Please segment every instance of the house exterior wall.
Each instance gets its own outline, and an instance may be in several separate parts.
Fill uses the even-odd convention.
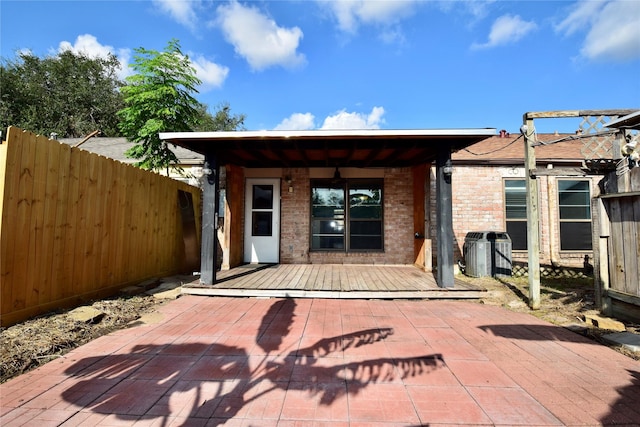
[[[525,167],[508,165],[455,165],[452,179],[453,195],[452,202],[453,206],[454,248],[454,260],[462,259],[462,253],[465,237],[470,231],[504,231],[506,228],[504,192],[504,180],[509,179],[525,179]],[[540,263],[546,265],[573,267],[583,267],[585,254],[593,261],[593,251],[560,251],[557,181],[564,178],[590,181],[591,197],[598,196],[598,183],[602,177],[598,176],[585,177],[565,176],[538,176],[541,244]],[[526,263],[528,258],[527,251],[512,251],[512,258],[514,262]],[[431,204],[435,206],[435,189],[432,188]],[[431,208],[432,215],[431,223],[435,225],[435,214]],[[431,238],[435,240],[435,234],[432,230]],[[434,253],[436,249],[434,241]]]
[[[414,249],[414,235],[413,176],[411,168],[396,168],[363,170],[357,169],[341,169],[342,178],[378,177],[384,179],[384,252],[340,252],[310,251],[310,179],[332,177],[333,169],[282,168],[281,175],[280,263],[285,264],[325,263],[366,264],[413,264],[415,260]],[[227,174],[227,203],[237,207],[225,219],[243,217],[244,207],[243,197],[241,206],[232,201],[238,198],[231,188],[242,188],[245,178],[260,176],[260,169],[251,169],[241,173]],[[242,247],[243,238],[238,234],[238,226],[233,226],[228,230],[236,230],[236,235],[228,240],[229,246],[224,250],[233,250],[238,247]],[[273,170],[269,170],[269,176],[273,175]]]
[[[287,199],[288,189],[283,187],[282,210],[281,263],[299,263],[303,262],[314,263],[375,264],[414,264],[413,241],[413,208],[412,175],[410,168],[389,168],[384,170],[356,171],[343,170],[342,177],[347,178],[356,178],[360,175],[384,177],[384,252],[353,252],[349,253],[339,252],[309,251],[310,201],[309,175],[302,175],[298,195]],[[285,225],[288,221],[292,230],[288,230]],[[291,176],[296,179],[296,173],[292,171]]]
[[[225,198],[219,202],[224,203],[224,224],[222,228],[218,230],[218,238],[221,245],[222,269],[227,269],[235,267],[242,264],[243,260],[244,207],[244,169],[237,166],[229,165],[221,169],[221,188],[225,193]]]
[[[284,169],[281,190],[281,199],[280,262],[284,264],[310,263],[309,248],[310,204],[310,184],[309,169],[303,168]],[[291,178],[290,186],[285,177]]]

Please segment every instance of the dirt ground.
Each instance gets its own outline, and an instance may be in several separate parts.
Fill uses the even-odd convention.
[[[96,301],[89,305],[105,314],[99,319],[91,322],[81,322],[73,319],[66,310],[38,317],[0,330],[0,383],[26,372],[63,355],[74,348],[115,330],[129,327],[138,323],[142,317],[152,315],[159,305],[166,303],[170,299],[154,297],[154,290],[133,296],[119,296],[103,300]],[[541,308],[532,312],[527,305],[527,278],[511,278],[507,280],[495,280],[491,278],[474,279],[462,276],[461,279],[486,288],[488,292],[478,303],[500,306],[510,310],[529,313],[554,324],[565,326],[579,324],[586,326],[581,317],[586,313],[599,314],[595,304],[592,280],[586,279],[543,280],[541,287]],[[591,326],[584,329],[582,334],[597,341],[602,342],[601,336],[611,331],[608,331]],[[625,323],[627,331],[640,334],[640,324]],[[616,350],[640,361],[640,355],[617,347]]]

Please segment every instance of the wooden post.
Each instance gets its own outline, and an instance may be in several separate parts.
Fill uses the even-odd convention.
[[[611,300],[608,295],[608,291],[610,287],[609,280],[608,240],[610,236],[610,222],[608,213],[603,200],[601,197],[592,199],[591,207],[592,211],[593,249],[594,258],[593,262],[594,266],[594,281],[596,302],[601,310],[605,315],[611,315]]]
[[[425,222],[424,226],[425,234],[425,271],[432,272],[433,270],[432,244],[431,225],[431,214],[432,210],[431,197],[431,169],[432,163],[426,165],[425,195],[424,201],[425,217]]]
[[[425,217],[426,213],[425,206],[425,199],[426,195],[425,191],[426,173],[427,171],[425,165],[420,165],[412,168],[413,182],[413,211],[414,233],[414,263],[422,269],[426,269],[425,250],[425,237],[427,233],[425,229]]]
[[[218,246],[217,241],[217,224],[218,202],[217,192],[219,185],[219,170],[217,158],[209,152],[205,157],[205,161],[203,170],[210,173],[204,175],[203,184],[202,234],[200,283],[208,285],[214,285],[216,281],[217,250]]]
[[[527,201],[526,207],[527,219],[528,270],[529,296],[529,306],[533,309],[540,309],[540,265],[539,254],[540,246],[539,223],[539,207],[537,178],[535,174],[536,164],[535,150],[532,144],[535,142],[535,131],[533,119],[528,119],[526,113],[523,121],[524,125],[522,129],[525,147],[525,162]]]
[[[451,173],[452,169],[451,162],[451,152],[448,147],[439,149],[436,165],[436,185],[437,233],[437,276],[436,278],[438,286],[444,288],[451,288],[454,286],[453,249],[453,243],[454,239],[452,219],[452,198]]]

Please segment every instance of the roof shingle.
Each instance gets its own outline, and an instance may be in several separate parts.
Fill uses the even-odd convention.
[[[480,163],[484,163],[492,161],[516,161],[520,162],[524,161],[524,138],[519,134],[512,135],[506,134],[506,136],[494,136],[479,142],[457,152],[452,155],[452,160],[465,161],[465,163],[472,161],[477,161]],[[583,139],[572,139],[564,141],[535,147],[536,160],[564,160],[583,161],[584,157],[581,150],[585,142]],[[538,134],[537,137],[540,142],[551,142],[576,135],[566,134]]]

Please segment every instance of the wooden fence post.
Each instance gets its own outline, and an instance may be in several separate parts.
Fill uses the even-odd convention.
[[[538,186],[536,174],[536,159],[534,147],[532,145],[535,141],[535,131],[533,119],[528,119],[526,113],[523,122],[522,132],[524,137],[527,202],[526,206],[527,218],[528,266],[529,300],[529,306],[533,309],[540,309],[540,266],[539,253],[540,247]]]

